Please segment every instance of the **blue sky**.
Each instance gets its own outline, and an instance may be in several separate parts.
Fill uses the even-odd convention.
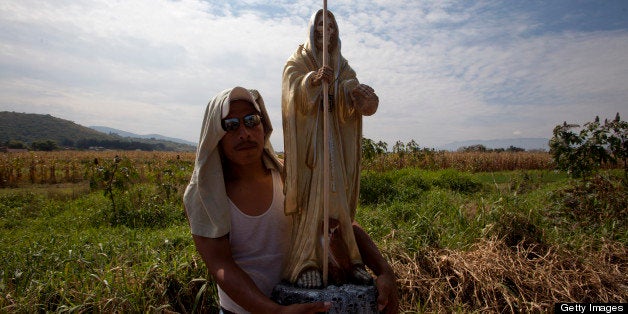
[[[403,1],[397,0],[331,1],[327,4],[337,17],[344,55],[356,71],[361,82],[373,86],[381,99],[377,114],[364,119],[364,136],[393,145],[398,140],[407,142],[413,139],[423,147],[437,147],[454,141],[541,137],[550,138],[553,127],[563,122],[584,123],[598,116],[612,119],[618,111],[625,121],[628,111],[628,1]],[[204,108],[210,98],[222,90],[238,85],[259,90],[266,102],[275,130],[271,139],[277,151],[283,149],[281,126],[281,73],[286,60],[305,39],[309,16],[322,6],[322,1],[230,1],[166,0],[102,1],[61,0],[51,1],[5,0],[0,3],[0,110],[49,114],[87,126],[101,125],[141,134],[155,133],[197,142]]]

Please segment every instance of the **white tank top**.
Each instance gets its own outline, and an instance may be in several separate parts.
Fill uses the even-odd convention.
[[[277,171],[272,170],[273,186],[273,200],[267,211],[258,216],[252,216],[245,214],[230,200],[231,228],[229,237],[233,259],[251,278],[257,286],[265,295],[270,296],[274,286],[280,282],[284,256],[289,248],[289,244],[292,224],[291,219],[284,214],[284,203],[283,186],[280,175]],[[227,310],[237,313],[249,313],[236,303],[218,286],[218,292],[221,306]]]

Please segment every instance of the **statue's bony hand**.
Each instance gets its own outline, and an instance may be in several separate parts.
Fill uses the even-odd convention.
[[[297,280],[296,285],[301,288],[310,288],[308,289],[316,288],[320,288],[322,285],[322,280],[320,271],[313,268],[305,270],[298,276]]]
[[[357,283],[363,285],[368,285],[373,283],[373,279],[366,269],[364,265],[362,264],[357,264],[353,266],[352,273],[352,279]]]
[[[370,86],[363,84],[358,84],[350,93],[351,98],[354,105],[358,112],[363,115],[368,116],[374,114],[377,110],[379,102],[379,98],[378,97]]]
[[[333,81],[333,77],[334,73],[332,68],[326,65],[320,68],[313,74],[311,82],[313,86],[319,86],[324,81],[328,83]]]

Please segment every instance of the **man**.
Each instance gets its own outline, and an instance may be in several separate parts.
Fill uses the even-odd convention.
[[[335,277],[357,283],[366,283],[372,279],[365,270],[360,246],[356,238],[354,218],[358,200],[361,152],[362,116],[374,114],[378,105],[378,98],[371,87],[359,83],[354,72],[342,55],[337,24],[333,15],[328,11],[327,25],[323,25],[322,9],[311,16],[309,27],[309,37],[288,60],[284,68],[282,90],[282,105],[285,152],[285,211],[294,218],[293,241],[289,252],[289,260],[284,271],[284,278],[298,286],[312,288],[321,286],[321,271],[323,259],[320,243],[323,218],[323,177],[326,172],[330,178],[329,213],[332,238],[341,241],[341,245],[332,245],[332,256],[331,279],[337,281]],[[324,114],[322,90],[324,84],[328,84],[329,98],[329,139],[324,138],[323,129]],[[324,145],[329,145],[330,169],[324,169]],[[374,272],[383,281],[391,274]],[[329,66],[323,64],[323,52],[328,54]],[[328,43],[328,51],[322,51],[325,39]],[[323,28],[327,28],[328,38],[323,38]],[[336,263],[339,259],[345,263]]]
[[[269,142],[272,128],[262,97],[255,91],[237,87],[221,92],[210,101],[205,112],[193,174],[184,196],[184,203],[195,245],[210,273],[218,285],[221,309],[225,313],[312,313],[328,311],[330,304],[321,302],[281,306],[269,298],[272,288],[281,281],[280,274],[292,227],[290,221],[283,213],[283,183],[280,176],[282,165]],[[389,301],[389,295],[395,295],[396,291],[384,286],[383,302],[396,302],[396,297]],[[375,267],[385,267],[382,256],[365,253],[373,257]],[[368,238],[364,246],[366,251],[372,250],[373,244]]]

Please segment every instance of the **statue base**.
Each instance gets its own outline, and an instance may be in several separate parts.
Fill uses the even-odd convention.
[[[344,313],[364,313],[368,314],[372,313],[377,314],[377,288],[373,285],[359,285],[347,284],[340,286],[331,285],[323,289],[311,289],[299,288],[285,283],[281,283],[274,287],[271,297],[277,303],[283,305],[288,305],[300,303],[307,303],[323,301],[327,301],[331,302],[331,308],[327,313],[339,314]]]

